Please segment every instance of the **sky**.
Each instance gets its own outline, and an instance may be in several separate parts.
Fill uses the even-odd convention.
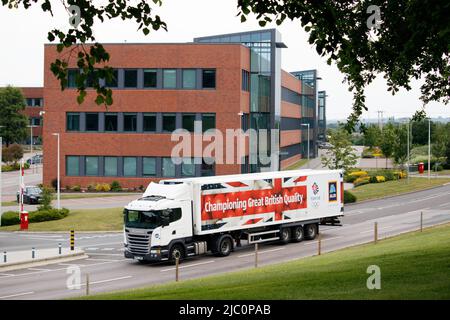
[[[147,36],[136,30],[136,24],[129,21],[115,20],[97,24],[94,29],[94,35],[99,42],[191,42],[196,37],[261,29],[255,17],[251,16],[242,24],[238,15],[237,0],[163,0],[163,5],[154,9],[168,25],[168,30],[153,31]],[[40,7],[35,5],[29,10],[0,8],[0,86],[10,85],[17,86],[43,86],[43,51],[48,31],[56,27],[66,30],[69,26],[69,17],[58,0],[53,2],[55,17],[41,11]],[[326,64],[326,59],[319,56],[312,45],[307,42],[308,34],[302,30],[299,21],[285,21],[281,26],[269,24],[264,28],[276,28],[281,32],[283,41],[289,48],[282,50],[282,68],[287,71],[317,69],[319,77],[319,90],[327,90],[327,119],[344,119],[351,113],[352,95],[348,90],[348,85],[343,82],[344,77],[334,64],[330,66]],[[370,110],[364,113],[362,119],[377,118],[377,111],[383,111],[383,117],[409,117],[422,107],[422,103],[419,99],[421,81],[412,82],[412,91],[401,90],[394,96],[386,90],[386,84],[381,75],[366,89],[366,105]],[[450,106],[446,106],[442,103],[431,103],[426,106],[427,114],[432,117],[450,117]]]

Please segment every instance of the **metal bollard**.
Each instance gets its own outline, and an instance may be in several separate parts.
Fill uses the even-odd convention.
[[[176,257],[176,272],[175,279],[177,283],[179,280],[179,257]]]
[[[75,236],[73,228],[70,232],[70,250],[72,251],[74,250],[75,238],[74,240]]]
[[[32,251],[32,259],[35,259],[35,249],[33,246]]]
[[[60,242],[58,245],[58,249],[60,256],[62,252],[62,246]]]
[[[6,263],[7,261],[7,253],[5,250],[3,254],[4,254],[4,257],[3,262]]]
[[[259,267],[258,266],[258,243],[255,243],[255,268]]]

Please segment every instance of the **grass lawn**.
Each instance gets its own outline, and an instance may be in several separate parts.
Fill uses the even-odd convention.
[[[5,201],[7,202],[2,202],[2,206],[13,206],[18,205],[16,201]]]
[[[284,169],[282,170],[294,170],[298,169],[302,166],[307,164],[308,163],[308,159],[300,159],[300,160],[296,162]]]
[[[357,201],[369,200],[370,199],[382,198],[387,196],[398,195],[404,193],[422,190],[432,187],[438,186],[450,182],[449,178],[430,179],[430,181],[425,178],[417,178],[411,177],[409,184],[407,179],[393,181],[389,181],[382,183],[374,183],[363,185],[352,189],[349,191],[357,197]]]
[[[111,194],[103,193],[95,194],[97,193],[66,193],[68,194],[61,193],[61,199],[74,199],[91,198],[95,198],[116,197],[125,196],[136,195],[140,195],[143,193],[130,193],[126,192],[124,193],[115,193]],[[56,193],[53,198],[56,199]]]
[[[123,221],[122,208],[115,208],[111,209],[72,210],[66,218],[59,220],[36,223],[29,223],[29,231],[68,231],[73,228],[77,231],[113,231],[122,230],[123,226]],[[0,227],[0,231],[16,231],[20,229],[19,225]]]
[[[432,171],[431,175],[432,174],[433,175],[437,174],[438,176],[441,175],[450,175],[450,170],[444,170],[440,171],[436,171],[438,172]]]
[[[450,224],[427,229],[422,232],[410,233],[381,241],[376,244],[368,244],[280,264],[191,280],[170,283],[151,287],[94,296],[87,298],[92,299],[231,299],[241,300],[250,299],[450,299],[449,257],[450,253]],[[366,281],[369,276],[366,272],[369,265],[378,265],[381,270],[381,290],[367,290]]]

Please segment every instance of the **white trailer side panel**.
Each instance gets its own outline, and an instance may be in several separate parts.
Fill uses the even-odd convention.
[[[274,172],[243,175],[217,177],[213,180],[209,179],[203,180],[201,178],[192,180],[194,200],[194,211],[193,215],[194,227],[194,233],[198,235],[244,229],[286,223],[310,220],[343,215],[343,181],[341,172],[336,170],[325,170],[321,171],[307,170],[298,170],[296,171]]]

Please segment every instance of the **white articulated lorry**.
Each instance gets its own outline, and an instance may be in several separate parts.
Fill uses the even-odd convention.
[[[158,183],[150,183],[142,197],[129,203],[124,210],[124,227],[125,257],[143,261],[174,261],[177,257],[181,260],[187,257],[202,254],[209,251],[219,256],[227,256],[241,240],[246,240],[250,243],[277,241],[281,243],[296,242],[314,239],[318,233],[319,224],[330,222],[334,224],[343,213],[343,176],[341,170],[295,170],[288,171],[163,180]]]

